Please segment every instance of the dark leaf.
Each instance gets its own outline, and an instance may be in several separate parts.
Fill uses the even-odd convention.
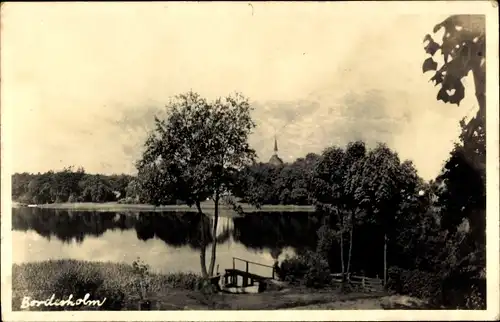
[[[432,56],[434,55],[437,50],[441,48],[441,47],[439,44],[432,40],[430,40],[428,44],[424,47],[425,51]]]
[[[433,57],[428,57],[424,62],[422,66],[423,73],[425,73],[428,71],[432,70],[436,70],[437,68],[437,62],[436,62],[431,58]]]
[[[448,103],[449,101],[449,96],[445,88],[441,88],[438,93],[437,95],[437,99],[438,101],[441,100],[445,103]]]
[[[456,82],[455,91],[449,98],[449,102],[453,104],[457,104],[457,106],[459,106],[461,101],[464,97],[465,90],[463,85],[461,81],[457,81],[459,82],[457,84]]]
[[[434,41],[431,35],[430,34],[426,34],[424,38],[423,42],[430,41],[428,42],[432,42]]]
[[[436,25],[435,26],[433,29],[434,34],[435,33],[439,31],[443,26],[445,22],[441,22],[443,23],[440,23]]]
[[[430,80],[434,82],[435,86],[437,86],[437,85],[442,83],[443,81],[443,74],[441,72],[437,71],[435,74]]]
[[[447,73],[444,77],[443,80],[442,87],[446,90],[452,90],[456,88],[458,82],[461,80]]]

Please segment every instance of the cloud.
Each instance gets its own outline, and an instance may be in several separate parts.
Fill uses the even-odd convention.
[[[154,113],[162,111],[169,97],[191,89],[210,99],[236,91],[242,92],[254,102],[254,118],[258,126],[250,141],[262,159],[267,160],[272,152],[274,131],[278,136],[281,157],[288,161],[311,152],[319,152],[329,144],[342,145],[353,139],[388,142],[402,157],[414,160],[422,175],[430,177],[436,174],[457,136],[458,120],[473,101],[473,92],[467,88],[466,98],[460,109],[435,101],[436,91],[420,71],[425,54],[421,40],[443,16],[426,14],[402,15],[390,10],[378,14],[340,9],[326,10],[321,4],[254,5],[253,13],[246,3],[232,5],[220,4],[149,5],[133,4],[20,4],[8,3],[2,10],[2,109],[11,110],[14,171],[44,171],[68,165],[81,165],[91,172],[132,172],[147,132],[152,126]]]

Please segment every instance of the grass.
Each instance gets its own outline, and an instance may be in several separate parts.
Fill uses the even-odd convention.
[[[82,297],[88,292],[93,297],[107,297],[107,303],[119,301],[116,306],[108,309],[136,309],[140,298],[139,292],[134,286],[137,276],[131,265],[107,262],[97,262],[70,260],[46,260],[48,261],[20,264],[14,264],[12,272],[12,300],[13,310],[19,309],[23,296],[29,296],[35,299],[45,300],[55,293],[56,298],[66,298],[71,294]],[[192,292],[201,288],[203,279],[199,275],[192,273],[182,273],[162,274],[150,273],[149,295],[161,293],[168,289],[174,289],[187,292]]]
[[[12,273],[12,300],[13,310],[19,310],[23,296],[30,296],[34,299],[45,300],[55,293],[58,298],[81,294],[90,293],[92,298],[97,299],[107,297],[107,303],[111,306],[103,309],[112,310],[118,309],[125,310],[139,310],[139,297],[137,292],[130,286],[136,277],[131,265],[114,263],[109,263],[69,260],[49,260],[41,262],[20,264],[14,264]],[[335,289],[325,290],[317,290],[300,287],[286,288],[282,290],[272,290],[261,293],[241,295],[237,294],[212,293],[204,291],[203,284],[201,277],[191,273],[158,274],[152,273],[148,298],[152,304],[152,310],[210,310],[215,309],[238,310],[266,310],[283,309],[344,302],[354,303],[358,300],[364,300],[380,298],[383,294],[366,294],[358,293],[342,294]],[[355,309],[357,304],[351,304],[350,308]]]
[[[117,212],[132,211],[136,212],[140,211],[155,212],[171,211],[190,212],[195,212],[197,211],[196,207],[190,207],[186,205],[173,205],[157,206],[145,204],[122,204],[115,202],[110,202],[108,203],[63,203],[45,204],[37,205],[37,207],[42,208],[81,211],[86,211]],[[265,212],[286,212],[293,211],[314,212],[314,206],[279,205],[263,205],[260,209],[248,204],[240,203],[237,205],[241,206],[244,212],[256,212],[260,211]],[[214,203],[211,201],[206,201],[201,204],[202,210],[207,213],[213,212],[214,208]],[[221,215],[234,215],[234,212],[230,206],[222,204],[220,207]],[[12,206],[16,206],[14,202]]]

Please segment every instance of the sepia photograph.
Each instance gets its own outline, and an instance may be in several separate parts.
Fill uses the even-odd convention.
[[[1,3],[1,132],[2,318],[7,321],[100,320],[303,320],[499,319],[498,24],[497,1],[353,2],[49,2]]]

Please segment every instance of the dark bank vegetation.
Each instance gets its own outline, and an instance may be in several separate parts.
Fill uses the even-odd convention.
[[[73,167],[67,167],[60,171],[49,171],[45,173],[17,173],[12,176],[12,197],[14,201],[27,204],[67,203],[86,202],[94,202],[99,203],[117,201],[125,196],[127,192],[127,188],[133,177],[125,174],[115,175],[87,174],[83,168],[74,169]]]
[[[246,141],[254,125],[249,115],[251,109],[246,99],[238,95],[210,103],[191,92],[178,97],[178,101],[170,106],[173,112],[166,120],[156,120],[157,128],[145,143],[146,151],[138,164],[138,177],[122,179],[88,175],[80,170],[36,175],[18,174],[13,176],[13,198],[22,201],[40,203],[75,200],[105,201],[116,197],[115,191],[124,192],[127,198],[140,202],[156,204],[184,203],[198,207],[198,215],[190,224],[193,246],[200,248],[201,271],[204,278],[213,276],[217,243],[212,243],[212,253],[208,270],[205,261],[205,248],[216,233],[218,204],[225,202],[234,205],[233,196],[254,205],[279,204],[315,205],[317,212],[311,234],[301,239],[307,246],[297,251],[297,256],[277,264],[280,278],[291,283],[319,289],[331,286],[331,273],[341,273],[344,291],[350,290],[349,276],[353,274],[382,277],[387,290],[426,299],[435,307],[484,309],[486,304],[486,212],[485,59],[484,16],[452,16],[434,28],[435,32],[445,27],[445,35],[440,45],[427,34],[425,51],[432,56],[424,61],[423,72],[434,71],[433,81],[440,86],[437,100],[459,105],[464,96],[463,77],[472,72],[479,111],[471,120],[460,122],[461,134],[438,176],[427,182],[420,178],[411,161],[400,159],[397,153],[383,143],[368,149],[362,141],[352,142],[343,147],[333,146],[326,148],[321,155],[310,154],[291,163],[280,166],[254,162],[254,153]],[[208,198],[214,199],[216,207],[214,221],[208,221],[199,204]],[[445,64],[439,68],[432,57],[439,51],[445,57]],[[248,215],[234,220],[251,224],[255,217]],[[274,251],[278,255],[283,241],[276,237]],[[271,227],[262,226],[256,233],[262,234]],[[234,236],[258,244],[245,235]],[[148,235],[153,232],[143,229],[140,234]],[[309,219],[297,225],[311,225]]]

